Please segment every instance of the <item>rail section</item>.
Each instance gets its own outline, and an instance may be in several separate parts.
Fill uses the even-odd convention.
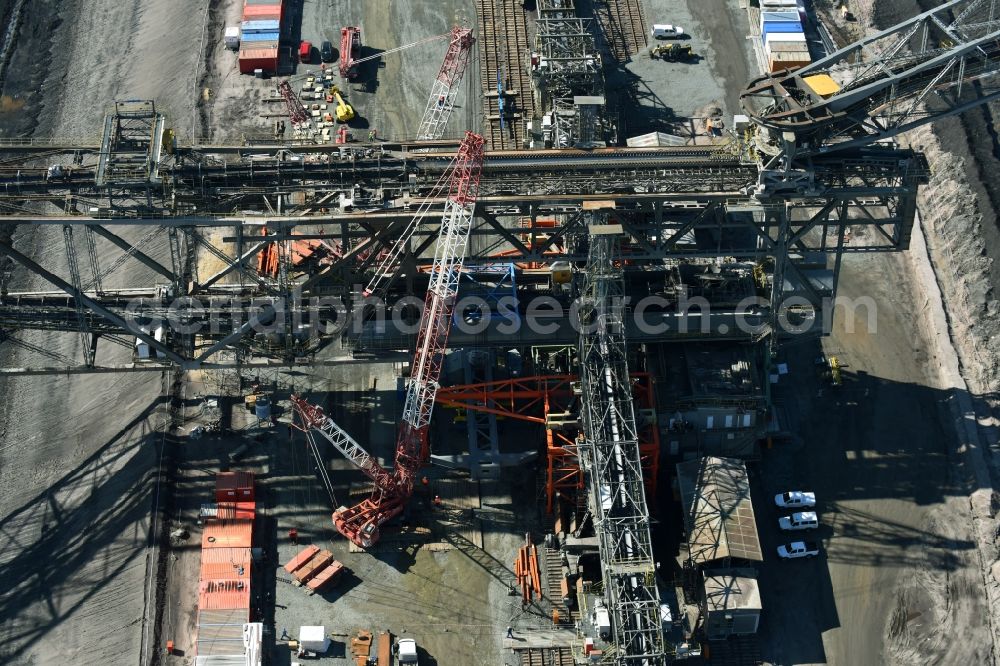
[[[534,98],[527,68],[527,59],[530,53],[526,16],[523,4],[520,0],[477,0],[480,56],[480,76],[484,99],[485,125],[487,129],[488,147],[492,149],[516,149],[523,146],[525,135],[525,122],[534,118]],[[501,122],[501,104],[497,81],[504,90],[503,109],[503,122]]]
[[[647,26],[642,0],[598,0],[594,5],[594,11],[601,37],[602,46],[614,62],[621,64],[629,61],[630,57],[642,51],[648,44]]]

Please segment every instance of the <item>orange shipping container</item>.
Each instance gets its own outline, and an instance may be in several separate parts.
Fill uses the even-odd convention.
[[[277,72],[278,64],[278,51],[277,46],[266,48],[257,48],[241,49],[239,56],[239,62],[240,72],[244,74],[253,74],[255,70],[259,69],[266,73],[273,74]]]
[[[274,6],[259,5],[257,6],[249,6],[244,9],[242,21],[275,20],[281,21],[282,17],[280,11]]]
[[[275,14],[280,19],[283,14],[283,2],[279,0],[270,2],[245,2],[243,10],[244,20],[259,20],[258,16]]]
[[[237,547],[250,548],[252,544],[252,521],[246,520],[210,520],[205,522],[202,538],[202,549],[226,547]]]
[[[229,547],[218,547],[201,550],[201,566],[199,579],[203,581],[208,580],[239,579],[249,582],[251,565],[251,554],[249,548]]]
[[[250,586],[248,582],[241,580],[210,580],[212,581],[201,581],[199,591],[199,610],[213,610],[250,609]]]
[[[215,518],[229,520],[237,519],[242,520],[253,520],[255,517],[255,502],[218,502]]]
[[[799,51],[776,51],[771,53],[769,57],[769,66],[772,72],[787,69],[802,67],[811,63],[811,59],[807,51],[801,50]]]

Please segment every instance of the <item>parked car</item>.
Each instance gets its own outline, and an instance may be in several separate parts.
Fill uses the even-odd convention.
[[[814,529],[818,527],[818,515],[814,512],[797,512],[790,516],[786,516],[779,518],[779,527],[784,530],[799,530]]]
[[[789,491],[775,495],[775,503],[778,507],[789,508],[799,508],[814,507],[816,503],[815,493],[804,491]]]
[[[819,555],[819,546],[817,542],[800,541],[780,545],[777,549],[779,557],[786,559],[809,558]]]
[[[652,26],[651,33],[652,36],[657,39],[671,39],[678,38],[685,34],[683,28],[679,26],[670,24],[656,24]]]
[[[308,63],[311,61],[312,51],[312,46],[311,42],[307,41],[303,41],[300,43],[299,54],[299,61],[302,63]]]
[[[329,41],[324,41],[322,44],[320,53],[322,62],[326,63],[330,63],[334,61],[335,55],[332,43]]]

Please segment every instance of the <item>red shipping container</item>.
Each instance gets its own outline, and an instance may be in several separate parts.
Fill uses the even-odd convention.
[[[239,61],[240,72],[244,74],[252,74],[258,69],[262,70],[264,73],[273,74],[277,72],[278,64],[278,50],[276,46],[266,48],[244,48],[240,50]]]
[[[252,1],[248,0],[244,6],[243,11],[243,20],[261,20],[261,17],[266,16],[283,20],[284,12],[284,3],[279,0],[262,0]]]
[[[213,610],[250,609],[250,586],[248,582],[241,580],[215,580],[211,581],[201,581],[199,589],[199,610]]]
[[[209,520],[204,523],[201,549],[232,547],[250,548],[252,544],[252,528],[253,522],[248,520]]]
[[[223,502],[250,501],[254,500],[254,476],[252,472],[242,471],[235,472],[219,472],[216,477],[216,502]]]
[[[251,554],[249,548],[229,547],[218,547],[201,550],[201,566],[199,580],[231,580],[240,579],[249,583],[251,567]]]
[[[243,20],[280,20],[284,17],[281,5],[275,4],[270,5],[248,5],[244,7],[243,16]]]

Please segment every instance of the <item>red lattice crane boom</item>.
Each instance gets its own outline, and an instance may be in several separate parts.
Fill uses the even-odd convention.
[[[292,399],[304,429],[314,429],[322,434],[374,480],[372,496],[352,507],[340,507],[333,513],[333,521],[338,531],[358,546],[368,548],[379,539],[381,526],[401,512],[412,494],[416,475],[429,456],[428,431],[446,349],[448,335],[479,188],[485,142],[482,136],[467,132],[456,156],[447,172],[448,193],[439,234],[428,288],[397,441],[394,468],[390,476],[354,440],[319,409],[296,396]]]
[[[304,122],[309,119],[309,115],[301,102],[295,94],[287,80],[279,83],[277,88],[279,93],[284,100],[291,122],[296,124]]]
[[[360,57],[361,51],[361,31],[360,27],[355,26],[341,27],[341,46],[339,60],[339,72],[342,77],[348,79],[354,79],[358,72],[357,61]]]

